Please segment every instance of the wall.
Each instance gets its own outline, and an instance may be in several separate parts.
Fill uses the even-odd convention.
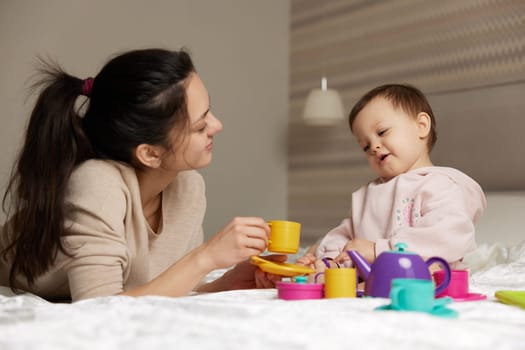
[[[300,119],[308,91],[319,86],[320,76],[327,75],[328,86],[341,92],[346,110],[350,110],[359,97],[375,86],[393,82],[414,84],[428,96],[437,120],[438,142],[432,154],[434,164],[459,168],[477,180],[485,191],[502,191],[525,190],[525,165],[522,154],[525,149],[525,138],[520,134],[525,128],[525,14],[525,2],[512,0],[445,0],[437,1],[415,0],[352,1],[344,0],[293,0],[291,12],[290,75],[289,204],[289,217],[303,223],[303,242],[312,242],[338,224],[349,213],[351,192],[374,178],[360,149],[352,138],[346,120],[332,127],[309,127]]]
[[[0,5],[0,103],[2,109],[0,116],[0,188],[3,192],[11,166],[21,141],[33,97],[28,97],[27,90],[36,55],[54,58],[69,72],[80,77],[94,75],[110,55],[124,50],[154,46],[176,49],[185,46],[192,53],[196,66],[210,93],[213,111],[224,123],[224,131],[216,137],[213,164],[203,171],[207,183],[208,209],[205,221],[205,231],[208,236],[218,230],[235,215],[256,215],[270,219],[287,217],[287,171],[286,140],[288,120],[288,81],[289,1],[277,0],[260,1],[256,0],[161,0],[151,1],[129,0],[103,0],[81,1],[55,0],[1,0]]]

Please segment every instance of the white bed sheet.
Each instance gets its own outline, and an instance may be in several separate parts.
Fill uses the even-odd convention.
[[[525,309],[503,304],[493,299],[494,291],[502,289],[525,290],[525,242],[512,248],[496,245],[483,245],[467,258],[472,265],[471,291],[485,293],[490,297],[484,301],[454,303],[449,306],[460,313],[457,319],[447,319],[416,312],[374,311],[375,307],[389,303],[388,299],[374,298],[286,301],[276,298],[276,289],[262,290],[247,290],[197,295],[178,298],[150,297],[102,297],[70,304],[54,304],[30,294],[12,296],[8,288],[0,287],[0,349],[191,349],[338,349],[342,348],[383,349],[525,349]],[[207,279],[216,278],[223,271],[214,271]]]

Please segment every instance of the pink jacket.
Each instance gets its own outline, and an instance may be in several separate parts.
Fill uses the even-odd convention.
[[[486,199],[480,186],[472,179],[460,171],[452,168],[435,166],[416,169],[400,175],[385,183],[377,179],[362,187],[352,194],[352,206],[348,218],[344,219],[341,224],[327,233],[320,243],[316,254],[318,258],[335,257],[339,254],[350,239],[357,238],[367,239],[376,243],[376,257],[384,251],[393,249],[394,245],[399,242],[407,243],[407,249],[424,257],[440,256],[453,265],[461,260],[466,253],[475,249],[475,223],[486,207]]]

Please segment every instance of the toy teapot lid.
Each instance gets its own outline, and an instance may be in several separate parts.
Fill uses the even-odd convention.
[[[293,279],[293,280],[295,283],[306,284],[308,281],[308,277],[306,276],[295,276]]]
[[[396,243],[394,246],[395,249],[387,251],[390,253],[399,253],[416,255],[415,253],[410,251],[406,251],[406,249],[408,246],[408,245],[402,242],[398,242],[400,243]]]

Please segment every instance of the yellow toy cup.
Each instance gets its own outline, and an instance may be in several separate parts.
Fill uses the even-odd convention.
[[[268,243],[268,251],[277,253],[292,254],[296,253],[298,251],[300,242],[300,231],[301,227],[300,223],[291,221],[277,220],[268,221],[271,231]]]
[[[315,279],[324,273],[325,286],[324,287],[324,298],[352,298],[356,297],[356,287],[357,285],[356,268],[329,268],[322,272],[316,274]]]

